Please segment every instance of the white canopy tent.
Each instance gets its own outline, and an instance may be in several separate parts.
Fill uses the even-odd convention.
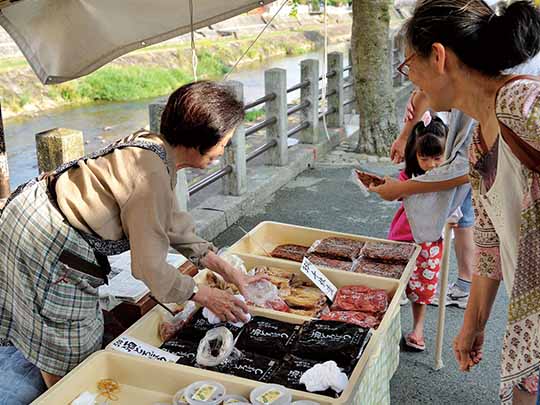
[[[114,59],[131,51],[190,32],[192,28],[190,22],[190,0],[0,0],[0,25],[8,32],[19,47],[43,84],[61,83],[88,74]],[[193,28],[198,29],[232,17],[273,1],[269,0],[192,0],[193,10]]]

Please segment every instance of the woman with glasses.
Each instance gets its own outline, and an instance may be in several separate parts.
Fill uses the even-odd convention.
[[[534,404],[540,364],[540,177],[540,85],[537,78],[502,74],[504,70],[525,62],[540,51],[540,12],[528,1],[516,1],[497,14],[482,0],[426,0],[419,3],[406,25],[407,57],[401,69],[428,97],[430,106],[437,111],[447,111],[455,107],[479,122],[470,147],[470,177],[476,214],[475,235],[476,248],[475,267],[470,296],[461,330],[454,342],[454,351],[461,370],[467,371],[481,361],[484,331],[499,285],[502,280],[510,297],[508,320],[502,352],[500,398],[505,403],[511,403],[514,394],[516,402]]]

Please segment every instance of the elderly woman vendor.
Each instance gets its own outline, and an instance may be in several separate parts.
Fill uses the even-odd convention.
[[[247,306],[228,293],[204,286],[196,287],[192,278],[182,274],[166,262],[167,250],[172,247],[200,266],[217,272],[243,292],[251,279],[216,255],[212,245],[196,235],[193,221],[188,213],[179,211],[174,191],[177,170],[189,167],[204,169],[214,160],[221,156],[236,127],[243,119],[243,105],[223,86],[210,82],[197,82],[179,88],[170,97],[162,116],[160,134],[141,131],[120,140],[103,150],[66,164],[19,187],[10,197],[0,216],[0,345],[14,345],[29,362],[38,367],[48,387],[52,385],[89,355],[101,347],[103,331],[103,318],[98,302],[97,287],[105,282],[109,267],[107,256],[131,250],[133,275],[147,284],[153,295],[163,302],[180,303],[190,299],[210,309],[223,319],[234,321],[245,318]]]

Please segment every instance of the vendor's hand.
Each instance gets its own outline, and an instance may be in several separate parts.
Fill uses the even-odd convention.
[[[260,274],[253,276],[247,275],[241,270],[230,265],[230,269],[226,273],[224,277],[225,281],[236,285],[240,292],[244,297],[247,297],[247,286],[252,283],[254,283],[261,280],[268,279],[268,276],[265,274]]]
[[[200,305],[207,308],[219,317],[223,321],[228,321],[233,323],[240,322],[248,322],[248,308],[246,304],[228,292],[213,288],[204,285],[200,285],[199,290],[192,300]]]
[[[396,139],[392,144],[391,146],[390,157],[393,163],[397,164],[402,162],[403,160],[404,162],[404,154],[407,141],[407,138],[400,135]]]
[[[387,176],[384,178],[385,182],[383,184],[378,186],[370,185],[369,191],[377,193],[382,198],[385,200],[390,201],[396,200],[402,197],[401,193],[401,189],[400,187],[402,183],[390,177]]]
[[[468,372],[474,366],[479,363],[482,359],[483,354],[484,332],[482,331],[463,326],[460,332],[453,341],[453,350],[460,369],[462,371]]]

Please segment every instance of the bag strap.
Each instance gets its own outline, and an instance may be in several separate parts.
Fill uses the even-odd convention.
[[[540,151],[534,148],[520,137],[510,128],[500,120],[498,118],[498,122],[501,130],[501,134],[504,140],[510,148],[512,152],[522,164],[532,171],[540,173]],[[518,75],[509,78],[498,90],[497,95],[501,88],[513,81],[525,79],[540,82],[540,77],[529,75]],[[485,142],[482,138],[480,142]]]

